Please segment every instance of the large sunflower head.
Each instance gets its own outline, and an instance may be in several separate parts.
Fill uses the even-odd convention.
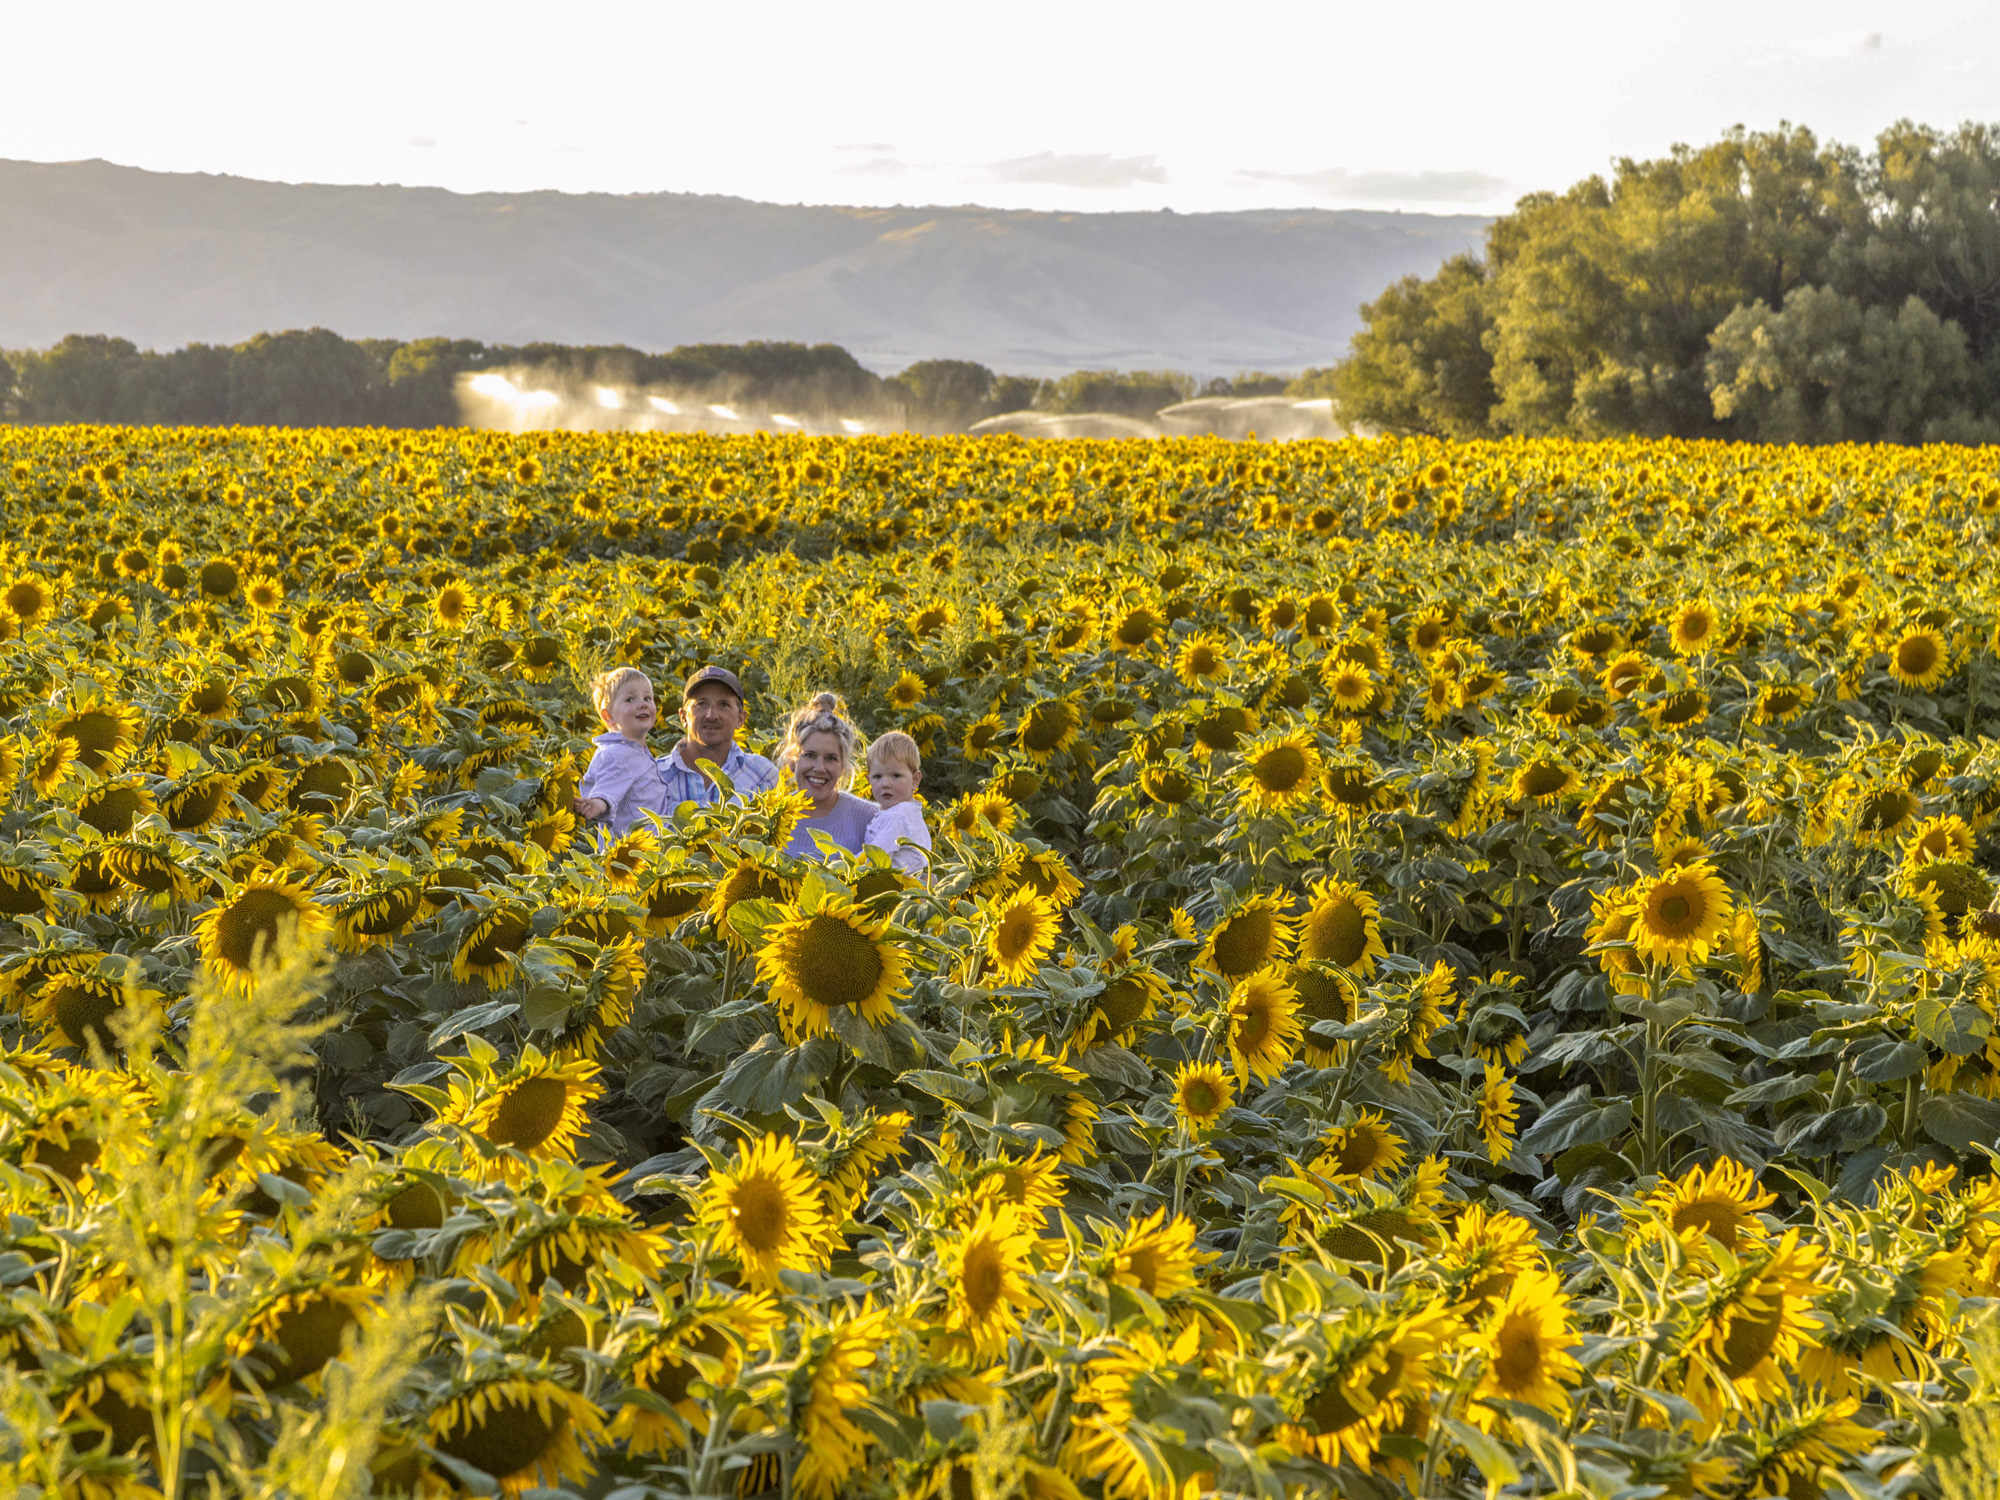
[[[1699,1255],[1708,1255],[1708,1243],[1712,1238],[1731,1254],[1738,1254],[1746,1243],[1763,1241],[1767,1233],[1757,1213],[1777,1201],[1773,1193],[1760,1193],[1753,1169],[1725,1158],[1708,1167],[1696,1166],[1679,1178],[1666,1180],[1643,1201],[1660,1216],[1662,1226]]]
[[[1563,1417],[1570,1407],[1567,1387],[1581,1377],[1581,1367],[1569,1352],[1579,1341],[1570,1326],[1568,1300],[1555,1273],[1528,1269],[1518,1275],[1490,1313],[1474,1342],[1483,1359],[1480,1378],[1473,1392],[1473,1419],[1490,1430],[1505,1422],[1503,1410],[1489,1403],[1518,1402]]]
[[[1639,956],[1662,967],[1681,968],[1706,961],[1711,947],[1727,930],[1732,912],[1732,899],[1724,882],[1706,862],[1671,868],[1654,877],[1640,879],[1631,889],[1629,905],[1633,917],[1629,935]]]
[[[1926,691],[1938,685],[1948,673],[1951,664],[1949,645],[1939,630],[1926,625],[1918,625],[1904,631],[1888,648],[1887,667],[1890,676],[1901,686]]]
[[[1733,1272],[1719,1276],[1707,1286],[1690,1346],[1696,1356],[1684,1393],[1710,1416],[1737,1402],[1769,1403],[1791,1390],[1801,1353],[1817,1344],[1814,1333],[1823,1323],[1815,1309],[1815,1278],[1825,1260],[1824,1252],[1800,1241],[1798,1229],[1791,1229],[1775,1245],[1765,1244],[1742,1258]],[[1734,1402],[1724,1392],[1733,1386]]]
[[[531,1488],[581,1487],[594,1474],[584,1450],[602,1443],[606,1435],[602,1416],[594,1403],[555,1380],[535,1373],[511,1373],[457,1388],[430,1410],[427,1434],[431,1447],[497,1481],[502,1494],[512,1500]]]
[[[1075,742],[1083,718],[1075,705],[1065,698],[1046,698],[1033,703],[1022,715],[1016,727],[1015,744],[1037,766],[1045,765],[1056,755],[1068,750]]]
[[[1277,1076],[1294,1057],[1301,1030],[1298,1018],[1297,997],[1280,970],[1274,967],[1244,977],[1235,985],[1229,1003],[1230,1026],[1227,1044],[1240,1083],[1248,1073],[1262,1082]]]
[[[1295,937],[1291,922],[1285,917],[1286,901],[1274,895],[1257,895],[1241,901],[1211,930],[1194,960],[1194,966],[1214,973],[1232,982],[1281,963],[1291,950]]]
[[[375,889],[348,897],[335,910],[332,921],[337,943],[345,950],[355,952],[390,942],[422,913],[427,886],[419,879],[410,878],[390,882]]]
[[[1368,978],[1374,973],[1376,960],[1387,955],[1380,934],[1379,905],[1376,898],[1352,884],[1335,879],[1321,879],[1310,888],[1310,903],[1300,926],[1298,956],[1304,960],[1330,964]]]
[[[328,912],[300,885],[283,879],[278,872],[268,871],[251,875],[195,921],[194,928],[202,958],[212,972],[230,986],[243,987],[253,983],[261,967],[273,961],[281,943],[311,942],[327,931],[332,922]]]
[[[1391,1127],[1382,1113],[1364,1108],[1347,1124],[1329,1128],[1321,1138],[1319,1155],[1309,1164],[1313,1172],[1337,1179],[1384,1180],[1397,1174],[1407,1156],[1407,1140]]]
[[[983,1200],[972,1223],[939,1246],[941,1274],[953,1292],[945,1326],[968,1341],[976,1358],[990,1358],[1001,1355],[1020,1326],[1020,1311],[1035,1304],[1026,1282],[1035,1241],[1019,1209],[1010,1204]]]
[[[1313,794],[1320,767],[1320,755],[1312,737],[1307,731],[1295,730],[1241,748],[1238,784],[1254,812],[1280,810],[1300,802]]]
[[[466,928],[453,958],[452,973],[461,983],[477,978],[492,984],[509,973],[515,955],[525,947],[533,933],[531,912],[519,902],[502,901],[481,914]]]
[[[765,941],[756,955],[761,977],[770,985],[788,1040],[796,1045],[813,1036],[829,1032],[832,1013],[850,1011],[877,1027],[896,1015],[895,1000],[908,986],[907,963],[899,947],[886,937],[888,923],[854,903],[836,898],[823,901],[810,910],[790,908],[765,930]]]
[[[76,761],[89,771],[103,776],[116,769],[137,748],[142,721],[140,714],[131,706],[113,701],[100,692],[87,689],[72,696],[46,729],[52,739],[72,739],[77,746]]]
[[[994,970],[1008,983],[1020,983],[1033,974],[1044,956],[1052,949],[1059,933],[1060,917],[1053,904],[1030,887],[1022,886],[992,904],[989,913],[991,923],[985,953]]]
[[[585,1058],[558,1060],[547,1057],[531,1044],[505,1069],[494,1068],[488,1056],[493,1050],[483,1044],[466,1057],[452,1060],[457,1070],[446,1103],[439,1113],[439,1124],[460,1126],[502,1152],[517,1152],[531,1161],[570,1159],[575,1141],[588,1129],[588,1105],[603,1093],[603,1085],[595,1080],[599,1065]],[[521,1175],[513,1159],[502,1156],[503,1172],[510,1176]]]
[[[801,1161],[791,1138],[769,1133],[755,1142],[741,1141],[734,1161],[713,1170],[700,1200],[700,1222],[713,1232],[718,1251],[736,1260],[748,1285],[759,1290],[775,1287],[783,1269],[814,1271],[824,1265],[829,1231],[817,1178]]]

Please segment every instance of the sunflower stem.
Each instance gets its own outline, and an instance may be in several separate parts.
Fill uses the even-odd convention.
[[[1918,1119],[1918,1103],[1920,1095],[1920,1073],[1913,1073],[1906,1080],[1903,1114],[1899,1135],[1899,1144],[1904,1151],[1910,1150],[1913,1145]]]

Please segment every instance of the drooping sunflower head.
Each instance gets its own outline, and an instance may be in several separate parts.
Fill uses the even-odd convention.
[[[510,972],[514,956],[524,948],[532,936],[532,913],[519,902],[502,901],[481,914],[466,928],[453,958],[453,976],[463,983],[478,977],[491,985]]]
[[[1165,1208],[1158,1208],[1142,1220],[1134,1219],[1104,1247],[1105,1275],[1114,1284],[1131,1287],[1159,1302],[1191,1289],[1198,1285],[1197,1269],[1215,1257],[1196,1247],[1196,1223],[1178,1214],[1169,1222]]]
[[[1853,814],[1856,837],[1865,842],[1876,842],[1898,833],[1915,820],[1921,808],[1921,801],[1915,793],[1902,785],[1889,783],[1860,791],[1853,803]]]
[[[457,1388],[432,1408],[428,1418],[428,1440],[438,1451],[492,1477],[509,1500],[534,1487],[559,1488],[586,1483],[594,1471],[584,1452],[605,1439],[603,1418],[595,1404],[550,1377],[511,1373]]]
[[[1559,757],[1545,754],[1525,760],[1515,772],[1511,788],[1514,801],[1547,807],[1559,803],[1572,793],[1580,783],[1580,777],[1574,767]]]
[[[314,941],[332,924],[330,914],[301,885],[286,880],[276,871],[253,874],[196,920],[194,929],[204,963],[228,985],[240,987],[253,983],[262,966],[271,962],[282,944]]]
[[[1046,698],[1033,703],[1022,715],[1016,726],[1015,737],[1017,746],[1037,766],[1046,765],[1051,758],[1069,749],[1075,742],[1083,718],[1075,705],[1065,698]]]

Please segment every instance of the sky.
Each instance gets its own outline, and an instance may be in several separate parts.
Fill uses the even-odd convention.
[[[1947,127],[1967,119],[2000,120],[2000,5],[1963,0],[1684,0],[1676,6],[1395,0],[1391,3],[1016,3],[1005,6],[848,0],[847,5],[604,0],[550,4],[289,0],[283,5],[105,0],[90,6],[42,6],[8,18],[10,65],[0,83],[0,157],[46,162],[96,157],[155,170],[216,172],[270,180],[443,186],[457,191],[698,192],[784,202],[1200,211],[1298,206],[1499,213],[1526,191],[1561,188],[1614,162],[1789,119],[1829,138],[1860,144],[1900,117]]]

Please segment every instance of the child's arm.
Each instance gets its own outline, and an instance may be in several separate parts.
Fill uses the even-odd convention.
[[[577,805],[580,812],[592,822],[606,824],[614,822],[621,808],[644,777],[657,778],[650,755],[640,746],[599,745],[580,783]]]

